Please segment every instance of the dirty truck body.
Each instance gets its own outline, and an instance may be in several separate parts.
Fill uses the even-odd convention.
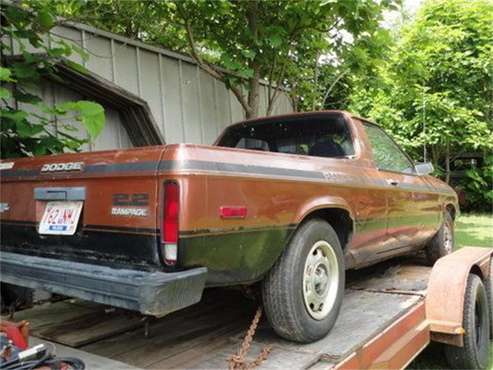
[[[246,285],[261,281],[279,260],[300,228],[311,220],[320,220],[329,224],[336,234],[345,260],[337,266],[344,269],[360,268],[388,258],[422,249],[433,239],[444,222],[444,215],[455,216],[457,209],[457,196],[447,185],[429,175],[420,175],[406,156],[387,142],[388,138],[377,126],[344,112],[331,111],[274,117],[240,123],[227,128],[213,146],[183,144],[110,151],[38,157],[3,161],[1,169],[1,253],[2,282],[45,290],[139,311],[145,314],[161,316],[199,301],[204,287]],[[329,147],[318,144],[323,136],[332,136]],[[375,153],[375,146],[381,146],[385,149]],[[59,220],[57,225],[50,218]]]

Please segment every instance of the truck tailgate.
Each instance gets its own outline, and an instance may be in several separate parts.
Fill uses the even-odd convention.
[[[146,269],[160,264],[158,245],[159,232],[157,223],[158,187],[156,173],[165,146],[119,151],[109,151],[6,160],[0,163],[1,188],[0,199],[1,251],[104,265],[120,265]]]

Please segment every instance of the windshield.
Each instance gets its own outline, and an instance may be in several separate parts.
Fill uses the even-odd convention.
[[[333,117],[325,115],[324,117],[303,117],[287,118],[283,120],[270,120],[263,122],[246,123],[233,126],[227,129],[217,146],[275,152],[322,157],[344,157],[354,155],[354,149],[350,133],[346,122],[342,116],[338,115]]]

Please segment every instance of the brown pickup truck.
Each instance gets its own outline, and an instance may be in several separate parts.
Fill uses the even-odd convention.
[[[341,304],[345,282],[345,270],[359,268],[392,257],[424,249],[430,263],[453,250],[453,221],[458,211],[456,194],[448,185],[428,175],[432,168],[429,164],[414,164],[384,131],[372,123],[343,111],[328,111],[263,118],[239,123],[227,128],[212,146],[183,144],[0,161],[1,282],[80,298],[160,316],[198,302],[204,288],[218,286],[246,286],[258,283],[268,320],[278,334],[291,340],[309,342],[325,336],[336,320]]]

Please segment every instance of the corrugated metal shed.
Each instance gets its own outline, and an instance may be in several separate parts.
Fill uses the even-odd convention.
[[[77,44],[89,53],[89,59],[85,63],[76,53],[71,57],[74,61],[84,64],[88,70],[140,97],[146,101],[166,143],[178,143],[182,142],[211,144],[225,126],[245,118],[239,103],[231,92],[226,89],[225,85],[200,69],[190,57],[81,24],[67,24],[53,29],[52,33],[54,37]],[[132,146],[127,131],[121,123],[119,111],[105,105],[107,120],[105,129],[96,142],[88,146],[85,150],[123,148]],[[75,85],[71,89],[48,81],[39,91],[46,102],[55,103],[84,97]],[[293,110],[287,94],[281,93],[278,98],[273,114],[287,113]],[[260,115],[265,114],[267,103],[267,87],[262,85],[261,94]]]

